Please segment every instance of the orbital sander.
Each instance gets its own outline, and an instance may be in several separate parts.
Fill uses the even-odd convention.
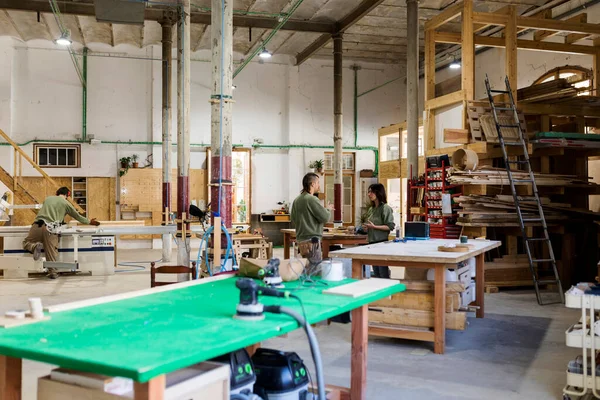
[[[249,278],[239,278],[236,282],[236,286],[240,291],[240,297],[239,302],[236,308],[236,313],[234,318],[244,320],[260,320],[264,319],[264,305],[258,301],[258,294],[262,295],[283,298],[288,298],[291,294],[287,291],[281,291],[266,287],[261,287],[253,280]]]

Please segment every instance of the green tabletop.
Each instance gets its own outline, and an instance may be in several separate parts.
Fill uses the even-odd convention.
[[[0,330],[0,355],[35,360],[87,372],[131,378],[139,382],[145,382],[153,378],[283,334],[298,328],[298,324],[288,316],[267,314],[264,321],[241,321],[233,318],[240,291],[235,286],[236,277],[129,299],[51,314],[51,320],[23,326]],[[325,286],[318,284],[311,287],[302,287],[294,291],[302,300],[310,323],[315,323],[405,290],[405,286],[401,284],[356,298],[321,294]],[[298,300],[261,297],[261,302],[266,305],[279,304],[301,311]],[[328,282],[328,288],[354,281],[348,279],[337,283]],[[298,288],[298,283],[287,283],[286,288]]]

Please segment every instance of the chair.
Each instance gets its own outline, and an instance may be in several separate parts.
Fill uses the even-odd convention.
[[[193,280],[197,279],[196,266],[196,262],[192,262],[192,267],[180,266],[162,266],[156,267],[155,262],[151,262],[151,288],[172,284],[178,282],[156,282],[156,274],[190,274]]]

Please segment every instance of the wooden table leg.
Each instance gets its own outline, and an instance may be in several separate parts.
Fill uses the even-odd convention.
[[[329,258],[329,251],[330,243],[328,240],[324,239],[322,239],[322,258],[325,259]]]
[[[362,261],[353,259],[352,262],[352,278],[355,279],[362,279],[363,277],[363,266]]]
[[[289,260],[290,258],[290,244],[291,246],[290,239],[290,234],[288,233],[283,233],[283,237],[284,255],[284,259]]]
[[[0,355],[0,400],[21,400],[22,376],[22,359],[10,357]]]
[[[366,386],[368,335],[368,305],[365,305],[352,311],[352,333],[351,356],[351,382],[350,391],[352,400],[366,400]]]
[[[145,383],[134,382],[134,400],[164,400],[164,395],[166,383],[166,375],[161,375],[156,377]]]
[[[446,308],[445,304],[446,298],[446,289],[445,274],[446,270],[445,266],[436,266],[435,269],[434,298],[434,353],[439,354],[444,354],[445,350],[445,314]]]
[[[484,259],[484,254],[479,254],[481,255],[476,256],[476,279],[475,277],[476,285],[476,298],[475,303],[479,308],[476,312],[476,318],[484,318],[484,289],[485,284]]]

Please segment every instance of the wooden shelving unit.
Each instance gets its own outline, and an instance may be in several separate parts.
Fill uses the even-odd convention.
[[[459,239],[462,228],[456,224],[458,215],[456,211],[460,207],[452,200],[462,194],[462,187],[458,185],[449,185],[447,179],[447,172],[449,168],[442,160],[442,167],[435,168],[426,168],[425,177],[425,189],[424,202],[427,221],[430,225],[430,237],[444,239]],[[451,207],[452,214],[443,214],[442,198],[444,194],[450,195]]]
[[[87,177],[72,177],[71,190],[71,195],[74,202],[77,203],[87,214],[88,208],[88,192]]]

